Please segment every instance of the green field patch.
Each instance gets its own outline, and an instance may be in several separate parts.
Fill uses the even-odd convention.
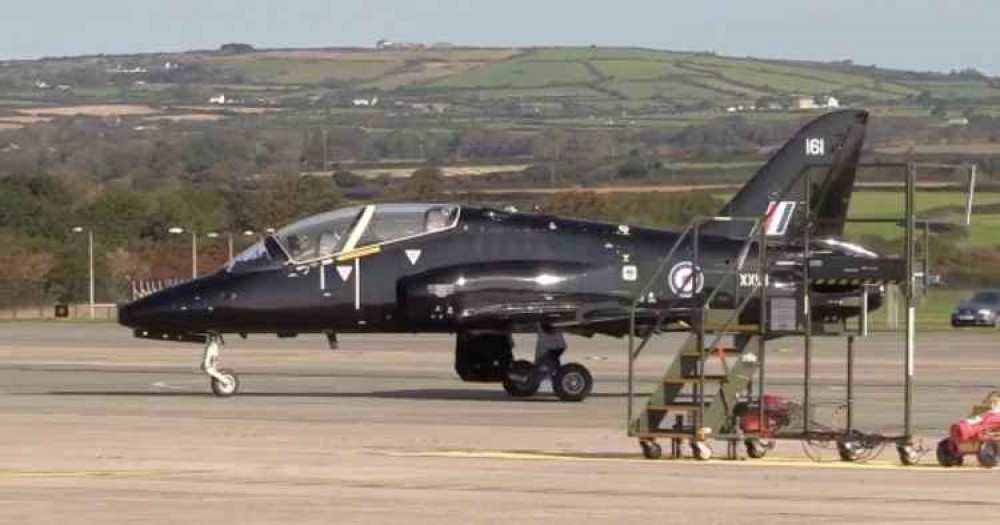
[[[400,64],[388,61],[351,61],[314,58],[264,57],[234,60],[223,62],[228,70],[244,75],[248,84],[317,84],[329,81],[350,81],[380,77]]]
[[[636,60],[653,61],[670,61],[680,58],[685,58],[695,54],[636,48],[609,48],[567,47],[565,48],[536,48],[530,50],[530,59],[540,61],[565,61],[588,60],[617,60],[632,61]]]
[[[667,100],[690,102],[696,102],[702,100],[716,100],[727,96],[717,91],[679,81],[672,82],[664,81],[662,82],[613,82],[602,84],[606,87],[620,93],[630,99],[641,100],[656,98]]]
[[[474,95],[477,99],[484,100],[505,99],[509,98],[522,99],[549,99],[576,98],[592,100],[606,100],[610,98],[607,94],[585,85],[570,85],[568,86],[558,86],[546,88],[498,89],[487,89],[477,90]]]
[[[705,76],[701,77],[692,77],[686,80],[692,84],[702,86],[722,94],[740,97],[757,98],[769,95],[766,91],[736,84],[727,81],[723,79],[710,76]]]
[[[602,75],[623,81],[636,80],[647,80],[664,79],[676,76],[690,76],[691,72],[678,67],[673,62],[665,62],[641,60],[594,60],[590,62]]]
[[[962,192],[938,192],[918,191],[915,197],[915,204],[918,212],[922,216],[964,226],[965,214],[966,194]],[[904,208],[904,197],[902,192],[863,192],[856,192],[852,199],[849,216],[853,218],[866,217],[889,218],[903,217]],[[978,212],[974,210],[971,226],[968,227],[968,243],[975,246],[991,246],[1000,244],[1000,212]],[[879,224],[849,223],[846,230],[849,237],[857,239],[865,235],[875,235],[890,239],[899,238],[905,233],[901,227],[891,224]],[[1000,205],[1000,193],[978,193],[975,200],[976,207],[996,205]]]
[[[857,86],[849,86],[836,89],[836,94],[841,97],[862,98],[875,101],[886,101],[899,99],[901,95],[894,93],[874,89],[869,87]]]
[[[901,96],[914,96],[919,94],[920,90],[914,88],[897,82],[890,81],[886,81],[882,79],[877,79],[880,81],[876,84],[873,84],[873,89],[884,92]]]
[[[910,84],[913,88],[930,92],[932,95],[945,98],[996,98],[1000,97],[1000,89],[992,87],[984,81],[978,80],[970,79],[968,80],[924,81]]]
[[[826,69],[822,69],[822,65],[812,64],[799,66],[779,64],[772,62],[758,62],[746,66],[761,71],[765,71],[769,73],[797,76],[825,82],[836,85],[869,85],[874,82],[870,77]]]
[[[774,73],[753,69],[732,67],[719,70],[720,74],[727,80],[749,85],[769,91],[790,94],[798,93],[809,94],[819,94],[828,93],[838,87],[825,81],[784,74]]]
[[[467,88],[527,88],[588,83],[596,80],[593,74],[582,64],[575,62],[542,62],[522,60],[493,63],[470,71],[439,80],[430,85],[438,87]]]

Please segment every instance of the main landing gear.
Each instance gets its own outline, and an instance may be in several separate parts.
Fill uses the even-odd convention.
[[[230,397],[234,395],[238,392],[240,384],[238,376],[233,371],[226,369],[220,369],[216,366],[219,358],[219,354],[224,343],[221,335],[215,334],[210,334],[206,342],[203,362],[201,368],[210,377],[211,387],[214,394],[219,397]]]
[[[592,393],[594,383],[593,376],[585,366],[577,363],[561,364],[560,358],[567,346],[561,333],[542,329],[539,333],[536,348],[536,359],[534,363],[527,360],[517,360],[512,362],[506,375],[502,381],[505,391],[513,397],[530,397],[536,394],[545,379],[551,380],[553,391],[560,400],[567,402],[581,402]]]

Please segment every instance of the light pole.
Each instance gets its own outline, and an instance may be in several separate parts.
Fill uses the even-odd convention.
[[[93,321],[96,317],[95,304],[95,283],[94,260],[94,244],[93,229],[78,226],[73,228],[73,233],[81,233],[86,231],[88,238],[88,250],[89,272],[89,304],[90,316]]]
[[[190,231],[192,242],[192,279],[196,279],[198,277],[197,248],[197,234],[194,230]],[[185,233],[185,228],[175,227],[170,227],[167,231],[171,234],[177,235]]]

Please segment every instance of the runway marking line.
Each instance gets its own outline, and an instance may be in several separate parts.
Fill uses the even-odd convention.
[[[137,470],[36,470],[14,469],[0,469],[0,480],[7,478],[86,478],[117,479],[143,477],[173,476],[184,474],[204,474],[210,471],[183,471],[163,469]]]
[[[456,459],[478,459],[583,462],[612,462],[637,463],[655,465],[676,465],[770,467],[864,470],[893,470],[931,472],[986,472],[990,470],[976,467],[946,468],[931,464],[922,464],[907,466],[888,461],[872,461],[861,463],[851,463],[838,461],[816,462],[804,458],[778,457],[769,457],[753,460],[735,460],[715,459],[707,461],[701,461],[690,458],[674,459],[649,460],[637,455],[622,453],[581,453],[561,451],[527,450],[494,450],[453,449],[449,450],[405,451],[386,452],[391,457],[439,458]]]

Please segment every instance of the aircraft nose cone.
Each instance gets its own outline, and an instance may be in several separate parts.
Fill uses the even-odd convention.
[[[200,279],[180,284],[157,292],[124,305],[119,308],[118,320],[120,324],[133,329],[170,332],[198,332],[212,328],[214,313],[214,303],[220,292],[219,277],[208,276]]]
[[[131,328],[150,328],[156,325],[160,317],[167,313],[167,305],[161,293],[157,293],[120,306],[118,310],[118,320],[119,324]]]

